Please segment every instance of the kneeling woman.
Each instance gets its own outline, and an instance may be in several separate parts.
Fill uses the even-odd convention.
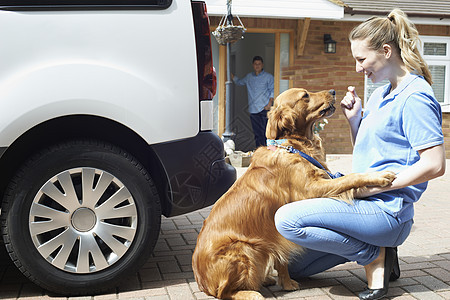
[[[357,72],[363,73],[375,83],[388,79],[390,83],[375,90],[367,103],[363,114],[361,100],[351,86],[341,103],[341,108],[349,123],[353,145],[353,172],[366,172],[387,170],[394,171],[397,175],[391,186],[383,188],[375,187],[369,188],[355,200],[353,205],[331,199],[310,199],[288,204],[280,208],[275,215],[275,221],[278,231],[289,240],[307,248],[307,252],[290,264],[291,277],[295,279],[315,274],[347,261],[355,261],[365,268],[368,288],[359,294],[359,299],[379,299],[387,295],[389,280],[396,280],[400,275],[396,247],[402,244],[409,234],[413,223],[414,210],[413,205],[427,188],[427,181],[445,174],[445,154],[443,142],[441,106],[434,97],[430,72],[418,49],[419,35],[415,27],[401,10],[395,9],[386,17],[373,17],[353,29],[349,37]]]

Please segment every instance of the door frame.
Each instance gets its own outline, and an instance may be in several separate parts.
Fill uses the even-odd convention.
[[[274,99],[278,96],[280,89],[280,81],[281,77],[280,64],[280,37],[282,33],[289,33],[289,63],[290,67],[294,63],[295,40],[295,32],[293,29],[247,28],[246,32],[251,33],[268,33],[275,34],[274,73]],[[218,119],[218,133],[221,137],[225,129],[226,99],[226,92],[225,85],[227,74],[227,51],[226,46],[219,45],[219,79],[217,83],[218,103]],[[289,78],[289,88],[292,88],[293,84],[293,80]],[[214,31],[215,27],[210,29]]]

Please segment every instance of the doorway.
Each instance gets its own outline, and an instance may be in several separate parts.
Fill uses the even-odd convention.
[[[248,73],[253,72],[252,61],[253,57],[257,55],[262,57],[264,61],[264,71],[274,75],[274,69],[275,39],[275,34],[271,33],[246,33],[244,39],[232,44],[231,50],[231,72],[240,78],[245,77]],[[236,150],[246,151],[255,150],[255,145],[253,132],[248,111],[248,103],[247,88],[244,86],[233,85],[233,99],[231,123],[230,125],[232,130],[235,134],[235,140]]]
[[[264,70],[274,76],[274,83],[275,97],[281,92],[289,88],[291,84],[290,80],[283,80],[281,77],[282,70],[290,65],[293,60],[293,46],[290,42],[292,39],[293,32],[286,31],[264,32],[246,32],[243,39],[231,45],[230,62],[230,72],[240,78],[253,71],[252,62],[253,57],[258,55],[264,58]],[[247,90],[245,86],[237,86],[233,84],[231,94],[232,92],[231,117],[230,128],[235,135],[234,139],[237,150],[244,151],[250,151],[255,149],[255,143],[248,110],[248,105]],[[225,103],[226,61],[226,46],[219,46],[215,38],[211,35],[213,62],[217,73],[218,91],[216,95],[213,99],[214,105],[214,130],[219,136],[223,133],[225,125]]]

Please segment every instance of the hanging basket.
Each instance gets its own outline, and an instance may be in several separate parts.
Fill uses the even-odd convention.
[[[226,25],[226,16],[227,15],[223,16],[217,28],[212,33],[217,41],[220,45],[225,45],[228,43],[233,43],[241,39],[243,39],[243,36],[246,30],[238,16],[236,16],[239,21],[240,25],[238,25],[230,24]]]

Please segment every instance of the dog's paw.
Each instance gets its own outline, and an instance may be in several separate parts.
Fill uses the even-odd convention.
[[[283,289],[287,291],[291,291],[298,290],[299,288],[299,283],[296,281],[292,279],[291,279],[284,281],[282,284]]]
[[[267,276],[264,282],[263,281],[263,286],[271,286],[276,285],[277,281],[273,276]]]
[[[377,171],[379,172],[369,173],[371,175],[373,182],[368,186],[377,186],[384,187],[389,185],[393,182],[396,177],[396,175],[394,172],[388,171]]]
[[[238,291],[230,297],[232,298],[230,299],[237,300],[264,300],[265,298],[259,292],[255,291]]]
[[[383,187],[390,185],[395,179],[396,178],[396,174],[394,172],[390,171],[382,171],[380,172],[381,177],[382,177],[380,186]]]

